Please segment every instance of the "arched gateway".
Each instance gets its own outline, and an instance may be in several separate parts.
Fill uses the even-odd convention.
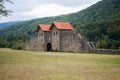
[[[47,51],[51,51],[52,50],[52,46],[51,43],[47,43]]]

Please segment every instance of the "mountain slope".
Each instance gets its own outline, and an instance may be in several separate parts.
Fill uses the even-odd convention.
[[[14,22],[10,22],[0,23],[0,29],[3,28],[5,28],[15,24],[21,21],[12,21]]]
[[[61,21],[70,22],[76,30],[77,32],[81,33],[81,35],[91,41],[95,42],[97,47],[102,48],[113,48],[117,49],[120,48],[120,4],[120,0],[103,0],[89,7],[88,8],[78,12],[70,14],[57,16],[55,17],[48,17],[44,18],[36,19],[31,20],[22,22],[0,30],[0,35],[1,39],[4,39],[10,43],[18,41],[25,41],[29,40],[31,35],[35,34],[35,32],[34,31],[38,24],[49,24],[54,21]],[[15,44],[11,44],[11,46],[13,45]]]

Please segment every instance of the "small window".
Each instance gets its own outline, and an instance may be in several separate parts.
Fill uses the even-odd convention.
[[[39,33],[39,37],[41,35],[40,31]]]
[[[73,38],[75,38],[75,34],[73,34]]]
[[[55,36],[55,31],[54,34]]]
[[[57,36],[57,32],[56,30],[56,34]]]
[[[41,33],[42,35],[43,37],[43,33]]]

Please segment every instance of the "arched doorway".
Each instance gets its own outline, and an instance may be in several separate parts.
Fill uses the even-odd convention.
[[[52,46],[51,43],[47,43],[47,51],[51,51],[52,50]]]

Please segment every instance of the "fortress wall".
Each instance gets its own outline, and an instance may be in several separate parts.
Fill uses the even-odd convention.
[[[60,51],[60,31],[55,28],[53,28],[52,31],[52,49],[55,50]]]
[[[47,51],[47,45],[48,43],[52,44],[52,33],[50,32],[44,32],[44,36],[45,34],[44,39],[44,43],[45,47],[44,45],[45,49],[43,50]]]
[[[89,49],[89,48],[87,44],[86,44],[87,42],[79,35],[75,31],[67,30],[59,30],[55,28],[53,28],[52,32],[44,32],[40,30],[34,37],[32,37],[30,41],[26,43],[25,48],[25,49],[30,50],[34,50],[47,51],[47,45],[49,42],[52,46],[52,50],[65,51],[81,52],[86,50],[87,52]]]
[[[29,40],[24,47],[25,49],[30,50],[34,50],[47,51],[50,47],[50,51],[52,48],[52,50],[63,51],[69,51],[78,52],[82,52],[86,51],[93,50],[92,46],[89,44],[91,43],[89,43],[82,38],[80,34],[77,33],[72,29],[73,30],[69,29],[65,30],[63,26],[63,29],[58,28],[60,27],[57,28],[54,26],[53,25],[51,29],[47,31],[40,29],[35,36],[32,37],[31,40]],[[49,42],[49,47],[48,45]],[[60,26],[59,24],[58,26]]]
[[[32,40],[29,40],[29,43],[28,41],[24,47],[24,49],[31,50],[36,50],[38,45],[37,44],[38,40],[37,36],[35,36],[30,39]]]
[[[75,33],[73,32],[75,31],[71,31],[67,30],[69,31],[65,30],[61,30],[60,35],[61,33],[60,39],[60,43],[61,51],[70,51],[79,52],[80,51],[81,43],[79,43],[79,41]]]
[[[45,35],[43,31],[39,30],[38,34],[38,38],[36,43],[37,45],[36,51],[37,50],[44,51],[46,49],[44,48],[45,46],[44,42],[45,43],[44,39],[45,41],[44,37]]]

